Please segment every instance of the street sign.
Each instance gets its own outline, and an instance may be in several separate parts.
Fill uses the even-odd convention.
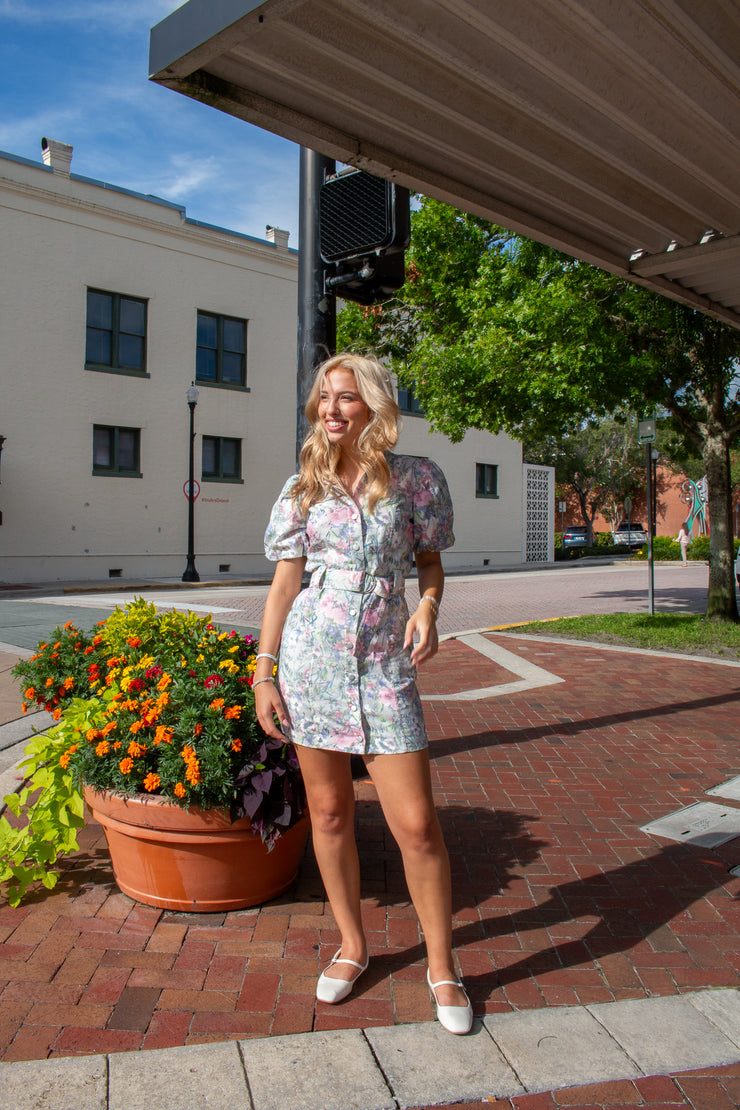
[[[200,492],[200,486],[198,482],[194,480],[193,485],[193,501],[197,500]],[[190,482],[186,481],[183,486],[183,491],[186,499],[189,499],[190,493]]]
[[[656,440],[656,422],[654,418],[643,420],[638,422],[638,441],[640,444],[651,443]]]

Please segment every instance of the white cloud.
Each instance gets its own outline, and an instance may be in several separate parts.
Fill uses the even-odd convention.
[[[29,24],[58,24],[83,25],[87,30],[103,26],[120,30],[134,30],[145,24],[153,25],[181,5],[171,0],[80,0],[73,2],[66,0],[12,0],[0,0],[0,16],[3,20]]]

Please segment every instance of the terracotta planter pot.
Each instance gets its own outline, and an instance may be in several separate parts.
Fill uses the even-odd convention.
[[[279,839],[270,853],[258,836],[252,832],[248,817],[231,824],[221,811],[184,810],[156,796],[139,795],[130,798],[86,787],[83,795],[93,816],[104,828],[117,885],[126,895],[146,904],[173,910],[197,912],[220,912],[254,906],[276,897],[289,886],[297,874],[310,824],[305,817]]]

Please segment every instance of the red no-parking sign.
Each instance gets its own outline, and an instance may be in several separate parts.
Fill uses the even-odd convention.
[[[194,479],[193,486],[193,501],[197,500],[200,492],[200,486],[198,482]],[[186,481],[183,487],[183,491],[186,499],[189,499],[190,493],[190,482]]]

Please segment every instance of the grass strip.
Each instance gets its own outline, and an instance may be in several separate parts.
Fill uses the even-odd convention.
[[[740,660],[740,624],[709,621],[704,617],[695,614],[658,613],[652,616],[646,613],[617,613],[571,617],[506,626],[507,630],[638,647],[653,650],[663,650],[676,653],[712,656]]]

